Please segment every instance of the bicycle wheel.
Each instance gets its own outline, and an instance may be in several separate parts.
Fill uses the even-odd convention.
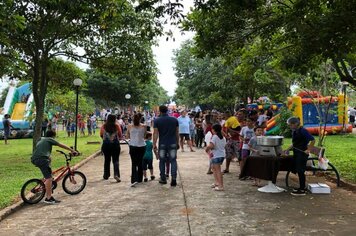
[[[21,197],[24,202],[30,204],[35,204],[41,201],[45,195],[46,190],[45,189],[45,185],[43,181],[39,179],[31,179],[26,182],[21,189]]]
[[[84,174],[78,171],[73,171],[75,172],[69,173],[64,177],[62,184],[63,190],[68,194],[74,195],[79,193],[85,188],[86,184],[86,178]]]

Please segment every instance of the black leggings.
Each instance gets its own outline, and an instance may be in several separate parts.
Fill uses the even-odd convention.
[[[142,147],[130,146],[130,154],[132,163],[131,178],[131,183],[138,182],[140,182],[139,183],[143,181],[143,157],[145,153],[145,146]]]
[[[105,142],[102,146],[102,151],[104,155],[104,172],[103,177],[104,179],[108,179],[110,176],[110,164],[111,160],[112,160],[114,172],[114,176],[116,176],[120,177],[119,164],[119,157],[121,149],[120,144],[118,143],[109,143],[105,144]]]
[[[203,129],[197,129],[197,133],[195,139],[196,148],[197,147],[202,147],[203,142],[204,138],[204,133]]]

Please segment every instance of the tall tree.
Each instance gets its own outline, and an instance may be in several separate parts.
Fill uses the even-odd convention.
[[[44,0],[14,0],[1,2],[1,12],[0,45],[2,58],[18,58],[28,66],[28,72],[32,78],[32,86],[36,108],[36,123],[41,123],[44,112],[44,103],[50,78],[48,74],[48,66],[51,59],[63,55],[73,59],[88,62],[107,57],[120,58],[122,60],[134,62],[136,53],[135,47],[128,47],[135,44],[135,40],[142,41],[149,41],[161,30],[152,19],[152,15],[145,12],[135,12],[134,8],[129,1],[121,0],[95,0],[91,1],[69,0],[48,1]],[[34,137],[34,145],[40,135],[40,127],[36,126]],[[15,24],[11,22],[16,19]]]
[[[241,0],[201,1],[195,0],[196,8],[184,24],[186,28],[197,32],[196,40],[199,51],[201,55],[209,54],[215,56],[233,56],[236,48],[240,48],[257,36],[261,37],[262,41],[270,41],[273,47],[269,48],[271,54],[282,51],[285,59],[280,61],[288,68],[300,72],[306,73],[310,67],[314,67],[321,63],[331,59],[341,81],[346,81],[356,87],[356,79],[351,76],[350,69],[353,67],[346,62],[352,54],[356,54],[356,32],[352,29],[356,29],[356,0],[339,0],[335,1],[325,0],[314,1],[302,0],[287,0],[253,1]]]

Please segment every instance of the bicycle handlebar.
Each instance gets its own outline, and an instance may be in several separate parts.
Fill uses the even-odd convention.
[[[75,156],[79,156],[80,155],[79,151],[78,154],[74,155],[72,153],[68,153],[68,154],[60,150],[55,150],[58,152],[62,154],[67,158],[69,157],[70,160],[71,158],[71,157]]]

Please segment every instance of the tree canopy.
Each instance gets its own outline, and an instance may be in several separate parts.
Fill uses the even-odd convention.
[[[161,25],[157,24],[154,14],[148,11],[137,11],[130,1],[122,0],[95,0],[91,1],[65,0],[54,1],[42,0],[15,0],[11,1],[2,1],[0,13],[1,19],[0,26],[0,63],[7,65],[16,65],[25,64],[24,72],[32,77],[32,87],[36,109],[36,122],[40,123],[43,116],[45,98],[50,78],[48,74],[48,67],[52,59],[62,55],[72,59],[95,64],[100,62],[106,58],[111,58],[118,65],[126,65],[122,68],[127,68],[137,62],[138,66],[133,66],[132,69],[142,69],[141,74],[146,72],[144,50],[140,45],[152,44],[153,37],[161,32]],[[36,126],[34,138],[34,144],[40,133],[40,129]],[[8,71],[0,71],[4,73]]]
[[[341,81],[346,81],[356,87],[356,79],[351,76],[350,69],[355,66],[355,61],[349,59],[356,53],[356,32],[352,29],[356,29],[356,0],[340,0],[336,1],[324,0],[317,1],[299,0],[287,0],[253,1],[241,0],[201,1],[195,0],[196,7],[184,23],[185,29],[196,31],[196,46],[200,55],[222,56],[232,58],[236,55],[236,49],[251,43],[256,37],[260,37],[264,42],[271,45],[265,49],[272,55],[276,54],[280,57],[279,64],[288,69],[305,74],[311,67],[315,67],[321,63],[331,59]]]

